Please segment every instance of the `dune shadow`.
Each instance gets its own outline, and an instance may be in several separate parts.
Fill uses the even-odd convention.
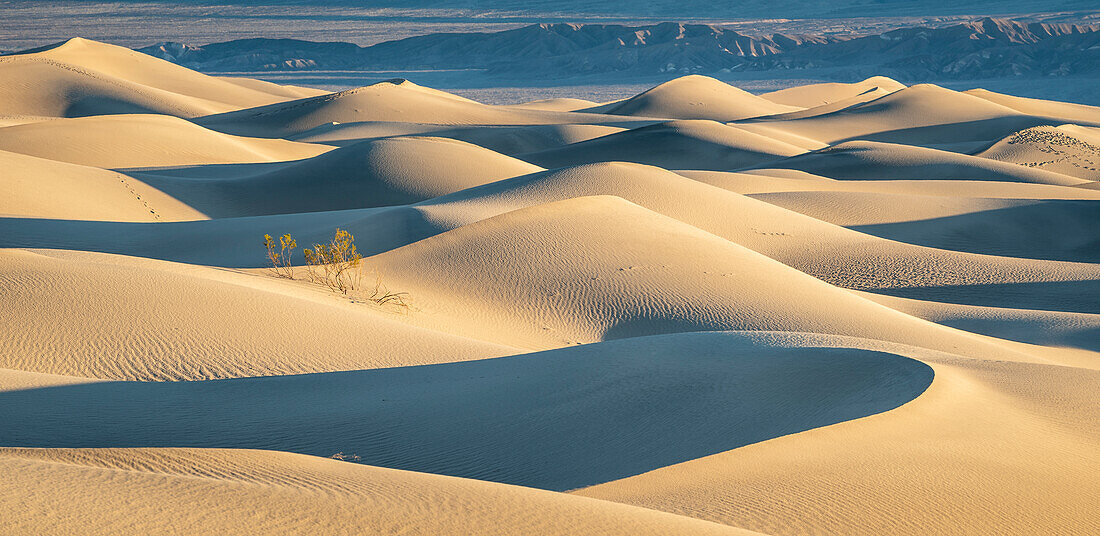
[[[359,253],[368,256],[391,250],[439,233],[446,230],[426,220],[421,212],[413,208],[401,206],[348,210],[218,219],[183,222],[142,223],[60,220],[32,218],[0,218],[0,248],[62,249],[117,254],[194,264],[235,268],[255,268],[268,266],[262,242],[263,235],[290,233],[303,245],[328,242],[337,227],[349,230],[355,237]]]
[[[1095,263],[1100,261],[1100,238],[1095,231],[1100,225],[1100,204],[1095,201],[1051,200],[1027,205],[994,209],[952,216],[896,223],[853,226],[848,228],[882,238],[924,246],[972,253],[1036,259]]]
[[[952,304],[1066,312],[1100,314],[1100,303],[1095,298],[1100,295],[1100,279],[1079,281],[1066,281],[938,286],[934,287],[909,287],[874,289],[862,289],[868,292],[892,296]]]
[[[176,383],[108,382],[0,392],[0,445],[27,447],[215,447],[271,449],[326,456],[341,452],[365,464],[487,480],[554,490],[567,490],[609,481],[793,433],[884,412],[914,399],[930,385],[934,373],[926,364],[896,355],[864,350],[828,348],[780,348],[754,345],[730,333],[687,333],[608,342],[483,361],[349,372]]]

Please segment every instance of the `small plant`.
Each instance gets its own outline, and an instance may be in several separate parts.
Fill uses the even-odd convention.
[[[361,461],[361,457],[357,455],[353,454],[347,455],[342,452],[338,452],[329,457],[332,459],[351,462],[357,462]]]
[[[292,238],[290,234],[284,234],[279,239],[279,249],[277,252],[275,243],[271,235],[264,234],[264,244],[267,251],[267,256],[272,266],[272,271],[276,276],[294,279],[291,257],[293,251],[297,246],[296,241]]]
[[[393,305],[404,308],[407,312],[409,306],[406,292],[392,293],[382,283],[381,275],[376,273],[375,282],[369,292],[356,293],[362,286],[362,258],[354,244],[354,236],[347,231],[337,228],[333,239],[325,244],[316,244],[311,248],[304,249],[303,252],[310,280],[345,295],[364,297],[378,305]],[[273,273],[278,276],[294,279],[294,273],[291,261],[291,253],[298,245],[289,233],[280,236],[278,250],[272,236],[264,234],[264,243]]]
[[[357,251],[354,241],[354,237],[347,231],[337,228],[333,239],[327,244],[315,244],[313,248],[303,250],[311,279],[345,295],[351,290],[357,287],[361,278],[360,268],[362,257]]]
[[[404,292],[394,293],[390,292],[382,285],[381,274],[376,272],[376,281],[370,296],[367,298],[379,305],[392,304],[404,308],[407,312],[409,308],[407,298],[408,294]]]

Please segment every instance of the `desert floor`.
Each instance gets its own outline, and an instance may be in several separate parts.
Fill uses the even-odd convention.
[[[398,79],[336,93],[247,79],[211,77],[116,46],[76,39],[0,60],[0,517],[1,534],[1098,534],[1100,526],[1100,108],[874,78],[856,84],[817,84],[754,95],[708,77],[681,77],[624,100],[606,103],[564,98],[495,107]],[[301,250],[330,241],[338,228],[350,232],[362,259],[347,293],[317,283]],[[291,234],[298,245],[281,275],[270,268],[262,236]]]

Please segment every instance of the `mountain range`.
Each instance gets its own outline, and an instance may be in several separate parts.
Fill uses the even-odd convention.
[[[244,39],[201,45],[165,42],[136,50],[198,70],[213,72],[322,69],[343,70],[482,69],[493,75],[551,78],[608,73],[652,74],[659,73],[704,73],[804,69],[873,70],[904,79],[1062,76],[1097,72],[1100,67],[1100,26],[1027,22],[1006,19],[984,18],[939,28],[921,26],[901,28],[874,35],[779,34],[753,36],[716,25],[671,23],[637,26],[610,24],[539,24],[493,33],[438,33],[385,42],[365,47],[343,42],[318,42],[289,39]]]

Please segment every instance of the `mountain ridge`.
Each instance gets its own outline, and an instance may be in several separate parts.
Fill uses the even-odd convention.
[[[993,76],[1002,77],[1057,76],[1100,72],[1100,26],[1020,21],[987,17],[940,28],[917,26],[857,37],[820,34],[778,34],[752,36],[717,25],[667,22],[642,26],[609,24],[543,23],[498,32],[436,33],[390,41],[364,47],[350,43],[254,38],[201,45],[167,42],[136,49],[141,52],[199,70],[210,72],[316,70],[484,69],[489,75],[544,78],[609,73],[712,73],[827,68],[873,68],[892,76],[911,79],[931,77],[969,79]]]

